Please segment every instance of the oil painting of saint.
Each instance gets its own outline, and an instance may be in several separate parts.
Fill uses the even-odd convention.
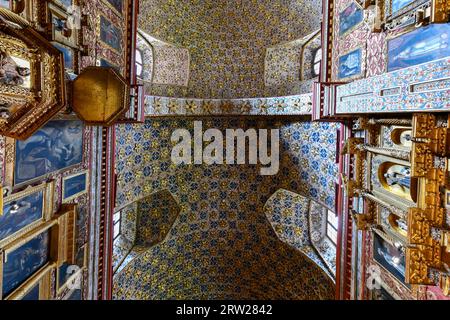
[[[2,294],[3,298],[11,293],[27,279],[48,262],[49,258],[49,242],[50,236],[48,231],[40,234],[20,247],[9,253],[6,261],[3,265],[3,279],[2,283],[3,289]]]
[[[0,241],[22,229],[41,219],[43,215],[43,206],[44,196],[42,190],[35,193],[16,200],[5,203],[3,207],[3,215],[0,216]]]
[[[100,40],[115,50],[119,52],[121,51],[122,47],[122,34],[121,30],[110,21],[105,18],[106,17],[101,16],[100,27]]]
[[[61,170],[81,163],[83,154],[83,126],[82,121],[72,120],[70,121],[51,121],[26,140],[16,142],[16,155],[14,173],[14,184],[20,184],[26,182],[53,172]]]
[[[339,23],[339,33],[341,36],[345,34],[350,30],[363,21],[364,15],[363,16],[363,12],[354,2],[349,6],[342,12],[339,15],[340,22]]]
[[[64,184],[63,188],[64,192],[63,193],[63,199],[65,200],[69,198],[71,198],[82,193],[86,191],[87,185],[87,173],[82,173],[69,178],[65,179],[63,183]]]
[[[406,267],[405,256],[400,245],[399,247],[395,246],[388,242],[380,236],[374,232],[374,242],[373,247],[374,249],[373,253],[375,262],[376,261],[386,269],[393,275],[403,283],[405,282],[405,277]]]
[[[4,84],[9,85],[18,86],[26,88],[31,88],[31,78],[30,63],[27,61],[18,57],[12,56],[3,51],[0,51],[0,84]]]
[[[388,71],[393,71],[412,66],[428,62],[450,56],[450,24],[434,24],[416,29],[416,30],[393,39],[388,42]]]
[[[340,79],[348,78],[354,76],[361,74],[361,62],[362,56],[361,49],[358,49],[345,55],[340,57],[339,60],[339,73],[338,75]]]

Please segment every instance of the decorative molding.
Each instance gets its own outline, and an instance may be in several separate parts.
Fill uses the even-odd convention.
[[[149,117],[168,116],[187,116],[191,115],[200,116],[223,115],[246,115],[250,116],[263,115],[310,115],[312,110],[312,94],[303,94],[304,95],[268,98],[236,99],[227,100],[215,99],[197,99],[175,98],[151,96],[146,96],[145,107],[145,116]]]
[[[357,81],[337,87],[336,107],[335,111],[336,115],[344,115],[368,113],[387,113],[403,111],[405,112],[428,111],[446,111],[450,110],[450,83],[448,79],[450,78],[450,58],[446,58],[407,68],[377,76]],[[397,94],[387,95],[383,95],[384,89],[398,87]],[[426,86],[420,89],[419,85],[426,85]]]

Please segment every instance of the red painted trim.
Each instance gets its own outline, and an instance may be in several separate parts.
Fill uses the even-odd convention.
[[[110,192],[107,194],[110,195],[109,200],[108,225],[110,230],[109,235],[109,241],[107,254],[108,256],[108,272],[107,297],[108,301],[112,299],[113,285],[113,273],[112,268],[113,262],[112,258],[113,254],[113,238],[114,240],[113,230],[114,228],[113,219],[115,204],[115,196],[116,192],[115,183],[116,179],[115,170],[115,126],[111,126],[113,127],[108,128],[108,137],[110,140],[110,148],[108,148],[110,151],[110,162],[108,167],[109,171],[106,175],[110,176],[113,183],[111,185]]]
[[[343,300],[350,299],[351,289],[351,267],[352,249],[351,245],[352,237],[352,225],[349,219],[349,209],[351,206],[352,198],[346,198],[342,186],[343,182],[339,175],[339,190],[336,202],[336,211],[338,215],[339,226],[337,235],[338,241],[336,256],[336,299]],[[339,174],[343,174],[347,171],[350,177],[353,173],[349,161],[349,156],[339,156]],[[341,147],[345,140],[350,137],[351,133],[350,124],[341,124],[341,130],[340,141]]]

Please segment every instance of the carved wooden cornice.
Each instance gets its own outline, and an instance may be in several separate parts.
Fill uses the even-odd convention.
[[[440,165],[436,158],[449,156],[449,130],[437,122],[436,116],[432,114],[416,114],[413,118],[413,129],[412,166],[411,175],[420,180],[421,186],[418,191],[417,208],[410,208],[408,216],[408,247],[406,251],[406,281],[411,284],[428,285],[437,285],[435,277],[431,278],[431,269],[439,270],[439,283],[445,294],[449,293],[449,276],[447,268],[450,262],[450,248],[448,242],[448,230],[444,230],[446,213],[441,197],[445,184],[445,166]],[[435,238],[440,234],[440,239]]]

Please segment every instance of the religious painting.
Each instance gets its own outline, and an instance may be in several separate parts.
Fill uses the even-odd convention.
[[[339,58],[338,75],[339,79],[346,79],[361,75],[362,71],[362,49],[360,48],[344,55]]]
[[[33,301],[42,300],[47,300],[51,299],[52,295],[51,284],[54,273],[55,267],[55,263],[49,263],[43,268],[42,268],[32,276],[25,281],[12,293],[6,297],[6,300],[29,300]]]
[[[352,2],[346,9],[339,14],[339,35],[342,36],[352,30],[363,21],[364,17],[363,11],[356,3]]]
[[[25,139],[32,135],[37,129],[45,123],[55,114],[64,107],[66,98],[64,80],[63,55],[55,48],[48,46],[48,42],[27,23],[21,20],[8,21],[14,17],[4,9],[0,13],[0,26],[2,30],[0,36],[0,134],[9,137],[17,139]],[[52,61],[52,68],[48,69],[43,63],[47,61]],[[42,72],[45,68],[49,72]]]
[[[76,198],[81,195],[87,192],[88,184],[88,170],[83,172],[79,173],[63,178],[62,189],[62,199],[63,203],[64,203]]]
[[[63,53],[64,59],[64,68],[70,71],[74,71],[75,63],[74,58],[75,60],[75,57],[73,49],[58,43],[54,42],[53,45],[53,46]]]
[[[49,174],[58,171],[64,170],[82,163],[83,155],[83,122],[76,120],[57,120],[49,122],[32,136],[26,140],[22,141],[16,141],[15,148],[15,154],[14,177],[13,176],[14,185],[22,184]]]
[[[100,23],[100,39],[105,45],[119,53],[122,51],[122,31],[115,25],[111,21],[107,19],[103,16],[101,16]]]
[[[3,213],[0,217],[0,246],[9,241],[14,237],[15,238],[29,231],[41,223],[49,220],[52,214],[53,192],[54,190],[53,183],[45,183],[35,187],[30,187],[25,190],[4,198],[3,205]]]
[[[450,56],[450,24],[432,24],[415,30],[388,41],[388,62],[387,66],[388,72],[393,71],[428,62]]]
[[[22,284],[27,279],[44,266],[49,261],[50,255],[50,248],[49,244],[50,238],[50,232],[47,230],[38,234],[33,238],[19,247],[7,253],[4,253],[2,271],[2,298],[6,297]]]
[[[28,89],[31,88],[31,71],[30,62],[22,57],[16,56],[0,50],[0,84],[8,85],[13,86],[17,86]]]
[[[78,35],[77,30],[70,25],[69,18],[68,14],[63,10],[49,3],[48,8],[49,19],[51,22],[51,28],[52,40],[66,45],[72,47],[77,47],[78,43]]]
[[[383,237],[374,231],[373,236],[373,259],[378,263],[402,283],[405,283],[406,262],[405,258],[404,247],[400,242],[395,242],[391,240],[387,237]]]
[[[126,0],[103,0],[107,5],[108,6],[114,10],[117,14],[122,15],[124,10]]]

